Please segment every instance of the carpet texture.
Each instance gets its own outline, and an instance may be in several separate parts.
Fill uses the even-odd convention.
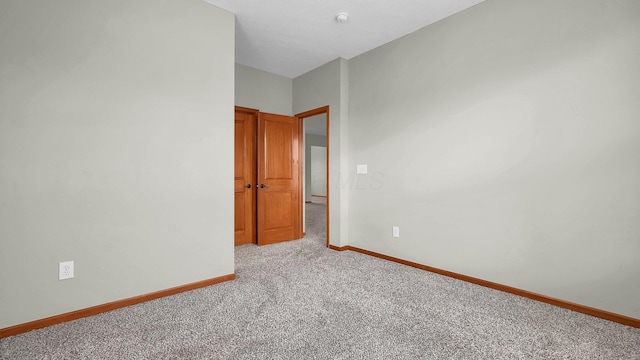
[[[640,330],[549,305],[353,252],[336,252],[325,248],[324,204],[307,204],[307,237],[302,240],[260,247],[249,245],[236,248],[236,280],[7,338],[0,340],[0,358],[5,359],[591,359],[640,359]]]

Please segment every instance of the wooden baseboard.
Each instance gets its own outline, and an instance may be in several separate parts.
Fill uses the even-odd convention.
[[[636,328],[640,328],[640,319],[633,318],[603,310],[579,304],[524,290],[501,284],[437,268],[432,267],[370,251],[351,246],[338,247],[331,245],[328,247],[337,251],[353,251],[416,268],[461,280],[482,286],[505,292],[546,303],[571,310]]]
[[[222,276],[167,289],[151,293],[112,302],[83,309],[62,314],[9,327],[0,329],[0,339],[41,328],[86,317],[91,316],[140,303],[184,292],[228,281],[235,280],[235,274],[230,274]]]

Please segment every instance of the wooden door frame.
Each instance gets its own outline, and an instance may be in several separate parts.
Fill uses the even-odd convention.
[[[250,180],[251,186],[255,189],[257,182],[257,169],[255,169],[257,162],[256,148],[257,144],[257,125],[259,110],[240,106],[234,106],[234,112],[240,112],[250,114],[255,116],[254,131],[254,140],[253,152],[248,156],[252,156],[252,161],[254,168],[251,173],[252,177]],[[257,244],[257,195],[256,191],[253,191],[251,196],[252,200],[252,205],[251,210],[253,214],[252,217],[252,235],[251,244]]]
[[[330,106],[327,105],[322,107],[303,112],[295,115],[300,125],[299,127],[300,139],[304,139],[304,118],[306,118],[318,115],[325,114],[326,116],[326,146],[327,150],[326,155],[326,168],[327,166],[326,181],[327,187],[326,192],[327,196],[326,207],[326,247],[330,247],[330,167]],[[303,172],[306,165],[305,166],[299,165],[299,175],[300,181],[302,184]],[[304,205],[305,200],[302,189],[304,188],[304,184],[300,188],[300,197],[303,201],[300,203]],[[303,147],[304,141],[299,141],[300,154],[303,154]],[[300,206],[299,218],[302,223],[303,215],[302,217],[303,205]],[[300,226],[300,236],[302,239],[303,235],[302,230],[303,226]]]
[[[304,118],[325,114],[326,118],[326,146],[327,150],[326,161],[327,172],[326,177],[327,188],[326,215],[326,247],[330,246],[330,166],[330,105],[321,107],[293,115],[298,120],[299,128],[299,139],[304,139]],[[303,195],[303,191],[304,185],[302,181],[304,168],[301,160],[298,167],[299,187],[299,192],[298,221],[300,222],[299,231],[299,238],[303,238],[303,206],[305,199]],[[235,111],[239,111],[254,114],[258,118],[260,110],[246,107],[235,106]],[[254,236],[253,243],[257,245],[257,213],[254,217]],[[299,152],[301,157],[303,153],[304,141],[299,141]],[[257,210],[257,200],[254,195],[254,210]],[[257,184],[257,178],[252,181]],[[254,172],[254,177],[258,176]]]

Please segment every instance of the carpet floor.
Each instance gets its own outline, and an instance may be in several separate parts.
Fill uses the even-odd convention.
[[[236,248],[236,280],[41,329],[0,340],[0,359],[591,359],[640,359],[640,330],[575,312],[353,252],[336,252],[325,248],[324,204],[307,204],[307,237],[301,240],[261,247],[247,245]]]

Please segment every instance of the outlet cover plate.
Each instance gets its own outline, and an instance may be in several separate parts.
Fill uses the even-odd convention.
[[[68,261],[64,262],[60,262],[59,265],[59,280],[61,280],[70,279],[74,277],[74,261]]]

